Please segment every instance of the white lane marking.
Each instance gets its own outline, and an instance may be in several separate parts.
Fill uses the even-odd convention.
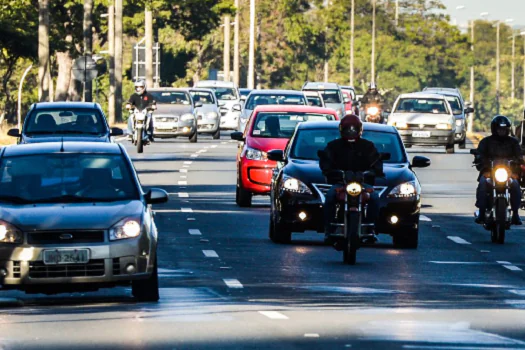
[[[179,192],[178,195],[179,198],[188,198],[189,196],[189,194],[184,192]]]
[[[189,229],[189,234],[192,235],[202,235],[201,231],[198,229]]]
[[[205,257],[212,258],[217,258],[219,257],[217,253],[213,250],[202,250],[202,251],[205,256]]]
[[[490,251],[486,250],[480,250],[481,253],[490,253]]]
[[[190,208],[181,208],[181,212],[186,213],[193,213],[193,210]]]
[[[178,185],[187,185],[187,181],[178,181]]]
[[[197,219],[193,218],[187,218],[187,221],[194,221]]]
[[[207,151],[207,149],[202,149],[196,152],[197,153],[206,153]]]
[[[219,146],[215,145],[212,145],[211,148],[217,148]]]
[[[282,319],[280,320],[288,319],[288,317],[276,311],[259,311],[259,313],[271,319]]]
[[[243,286],[237,279],[223,279],[224,283],[228,286],[228,288],[236,289],[240,289],[244,287]]]
[[[185,179],[188,177],[184,175],[181,175],[180,177],[181,179]]]
[[[221,144],[228,144],[228,142],[221,142]]]
[[[180,169],[179,171],[182,173],[187,173],[188,171],[188,169]]]
[[[432,220],[428,217],[424,215],[420,215],[420,221],[422,221],[431,222]]]
[[[192,158],[196,158],[200,155],[198,154],[193,154],[189,156]]]
[[[194,162],[190,161],[184,161],[184,164],[186,165],[190,165]]]
[[[485,346],[478,346],[480,347],[472,346],[467,346],[469,347],[461,346],[449,346],[447,345],[443,346],[427,345],[429,346],[423,345],[403,345],[403,349],[416,349],[427,350],[425,349],[434,350],[485,350],[489,349]],[[516,349],[518,348],[498,347],[490,347],[490,349],[491,350],[503,350]]]
[[[319,338],[319,334],[315,333],[306,333],[305,332],[304,337],[309,338]]]
[[[503,267],[509,270],[514,271],[523,271],[522,269],[516,266],[512,265],[503,265]]]
[[[454,264],[473,265],[485,265],[490,264],[492,263],[484,262],[468,262],[450,261],[429,261],[430,263],[439,264]]]
[[[512,289],[514,290],[509,290],[509,292],[517,295],[524,296],[525,296],[525,290],[521,289]],[[524,301],[525,303],[525,300]]]
[[[183,168],[189,168],[189,165],[183,165]]]
[[[497,261],[498,264],[507,265],[511,265],[511,263],[507,261]]]
[[[456,236],[447,236],[447,238],[458,244],[461,244],[470,245],[471,243],[467,241],[460,237]]]

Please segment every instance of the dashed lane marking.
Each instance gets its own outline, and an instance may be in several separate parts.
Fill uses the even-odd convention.
[[[507,261],[497,261],[498,264],[507,265],[511,265],[511,263]]]
[[[420,215],[420,221],[422,221],[431,222],[432,220],[428,217],[424,215]]]
[[[192,158],[196,158],[200,155],[198,154],[193,154],[189,156]]]
[[[217,253],[213,250],[202,250],[202,251],[205,256],[205,257],[212,258],[217,258],[219,257]]]
[[[229,287],[227,288],[235,289],[239,289],[243,288],[243,285],[236,279],[223,279],[224,283]]]
[[[190,208],[181,208],[181,212],[186,213],[193,213],[193,210]]]
[[[184,161],[184,164],[186,165],[190,165],[194,162],[190,161]]]
[[[271,319],[279,320],[283,320],[288,319],[288,317],[276,311],[259,311],[259,313]]]
[[[211,148],[217,148],[219,146],[215,145],[212,145]]]
[[[303,337],[310,338],[319,338],[319,334],[315,333],[307,333],[303,335],[305,336]]]
[[[197,219],[193,218],[187,218],[187,221],[194,221]]]
[[[503,267],[509,270],[514,271],[523,271],[522,269],[516,266],[512,265],[503,265]]]
[[[188,198],[189,196],[189,194],[184,192],[179,192],[178,195],[179,198]]]
[[[180,177],[181,179],[185,179],[188,177],[184,175],[181,175]]]
[[[188,171],[188,169],[180,169],[180,172],[183,173],[187,173]]]
[[[203,153],[207,152],[207,149],[202,149],[196,152],[197,153]]]
[[[178,181],[178,185],[187,185],[187,181]]]
[[[189,229],[189,234],[192,235],[202,235],[201,231],[198,229]]]
[[[470,245],[471,243],[467,241],[460,237],[456,236],[447,236],[447,238],[458,244]]]

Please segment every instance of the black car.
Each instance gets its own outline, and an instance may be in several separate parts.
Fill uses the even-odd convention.
[[[57,102],[47,103],[34,103],[25,118],[21,133],[18,128],[9,130],[7,135],[19,138],[18,143],[29,143],[67,141],[100,142],[111,142],[111,137],[123,135],[123,130],[118,128],[110,128],[107,123],[106,118],[99,104],[95,103],[71,102]]]
[[[291,232],[303,232],[309,230],[324,232],[323,206],[325,199],[325,195],[331,187],[327,182],[319,167],[318,151],[324,149],[329,142],[339,137],[339,122],[310,122],[299,124],[285,151],[276,150],[268,152],[268,158],[282,161],[274,171],[271,187],[271,205],[270,226],[274,231],[273,237],[280,237],[275,242],[285,242],[290,240]],[[380,153],[390,153],[390,159],[384,162],[385,178],[376,178],[374,187],[380,197],[380,218],[376,225],[376,232],[393,235],[395,245],[417,247],[421,198],[421,186],[412,168],[430,166],[430,159],[416,155],[411,164],[398,133],[394,127],[370,123],[365,123],[363,137],[373,142]]]

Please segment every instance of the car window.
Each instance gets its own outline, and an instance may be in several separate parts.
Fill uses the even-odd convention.
[[[214,91],[216,96],[218,100],[227,100],[225,101],[232,100],[236,100],[240,97],[238,97],[236,89],[232,88],[218,87],[205,87]]]
[[[295,130],[297,124],[301,122],[314,121],[332,121],[336,118],[330,114],[308,113],[287,113],[261,112],[256,115],[252,132],[252,137],[273,138],[290,138]]]
[[[339,129],[304,129],[298,131],[291,149],[291,157],[297,159],[314,160],[318,160],[317,151],[325,149],[328,143],[340,137]],[[364,131],[363,138],[373,142],[379,153],[390,153],[392,158],[384,163],[400,163],[405,161],[405,158],[402,145],[396,134],[371,131]]]
[[[322,101],[320,97],[318,96],[307,96],[308,104],[308,105],[318,107],[323,107]]]
[[[191,103],[190,98],[187,93],[180,91],[174,92],[176,91],[150,91],[150,93],[154,98],[157,104],[161,104],[184,105],[190,105]]]
[[[399,100],[394,113],[417,113],[440,114],[449,114],[447,104],[444,100],[440,99],[424,98],[405,98]]]
[[[122,155],[93,154],[55,153],[12,157],[4,158],[0,166],[0,200],[4,197],[18,197],[21,201],[34,202],[59,202],[63,203],[85,201],[115,201],[139,199],[137,188],[131,171]]]
[[[308,90],[311,91],[318,91],[322,96],[326,104],[331,103],[342,103],[341,94],[339,90]]]
[[[25,133],[30,134],[62,134],[75,133],[82,134],[92,134],[96,135],[108,132],[106,124],[100,112],[96,109],[80,109],[59,108],[55,109],[33,110],[26,120],[24,127]]]
[[[305,105],[306,101],[304,95],[273,95],[265,94],[261,95],[251,94],[246,103],[246,109],[250,110],[254,110],[256,106],[265,105]]]
[[[215,104],[215,100],[212,93],[203,91],[190,91],[191,94],[195,103],[200,102],[204,104]]]
[[[452,110],[454,115],[459,115],[463,114],[463,108],[460,99],[456,96],[446,95],[445,97],[449,104]]]
[[[354,90],[353,89],[343,88],[342,87],[342,91],[345,92],[349,93],[352,100],[356,100],[356,95]]]

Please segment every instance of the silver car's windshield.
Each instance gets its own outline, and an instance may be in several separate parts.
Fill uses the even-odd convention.
[[[298,131],[291,149],[291,157],[296,159],[313,160],[318,160],[317,151],[325,149],[328,143],[340,137],[340,133],[338,129],[306,129]],[[391,157],[388,161],[383,161],[386,163],[400,163],[406,161],[401,143],[396,134],[372,131],[363,131],[363,138],[373,142],[379,153],[390,153]]]
[[[94,202],[101,201],[106,202],[139,199],[138,191],[131,170],[122,155],[100,154],[54,153],[3,158],[0,167],[0,201],[19,203],[61,203]]]
[[[446,99],[449,103],[454,115],[459,115],[463,114],[463,110],[462,105],[460,99],[456,96],[451,96],[447,95],[446,98]]]
[[[218,100],[224,100],[228,101],[232,100],[236,100],[239,98],[237,94],[236,89],[232,88],[216,87],[206,87],[213,90],[214,90],[216,96]]]
[[[341,94],[339,90],[307,90],[310,91],[318,91],[321,95],[325,103],[328,104],[342,103],[342,101]]]
[[[204,91],[190,91],[191,94],[195,103],[200,102],[205,105],[208,104],[215,104],[215,100],[212,93]]]
[[[163,104],[186,105],[191,105],[190,97],[184,92],[179,92],[181,91],[175,92],[171,91],[171,92],[166,91],[160,92],[162,91],[150,91],[150,93],[158,104]]]
[[[248,99],[247,103],[245,108],[249,110],[254,110],[256,106],[265,105],[305,105],[306,103],[304,95],[300,94],[296,95],[284,95],[274,94],[276,95],[264,94],[258,95],[252,94]]]
[[[403,98],[405,99],[400,99],[394,112],[395,113],[415,113],[438,114],[450,114],[447,104],[444,99],[422,98]]]
[[[307,96],[308,104],[308,105],[316,107],[323,107],[323,102],[319,96]]]
[[[25,126],[25,133],[29,135],[48,134],[79,134],[98,135],[108,132],[107,127],[100,112],[96,109],[55,108],[55,109],[34,110],[28,117]]]

